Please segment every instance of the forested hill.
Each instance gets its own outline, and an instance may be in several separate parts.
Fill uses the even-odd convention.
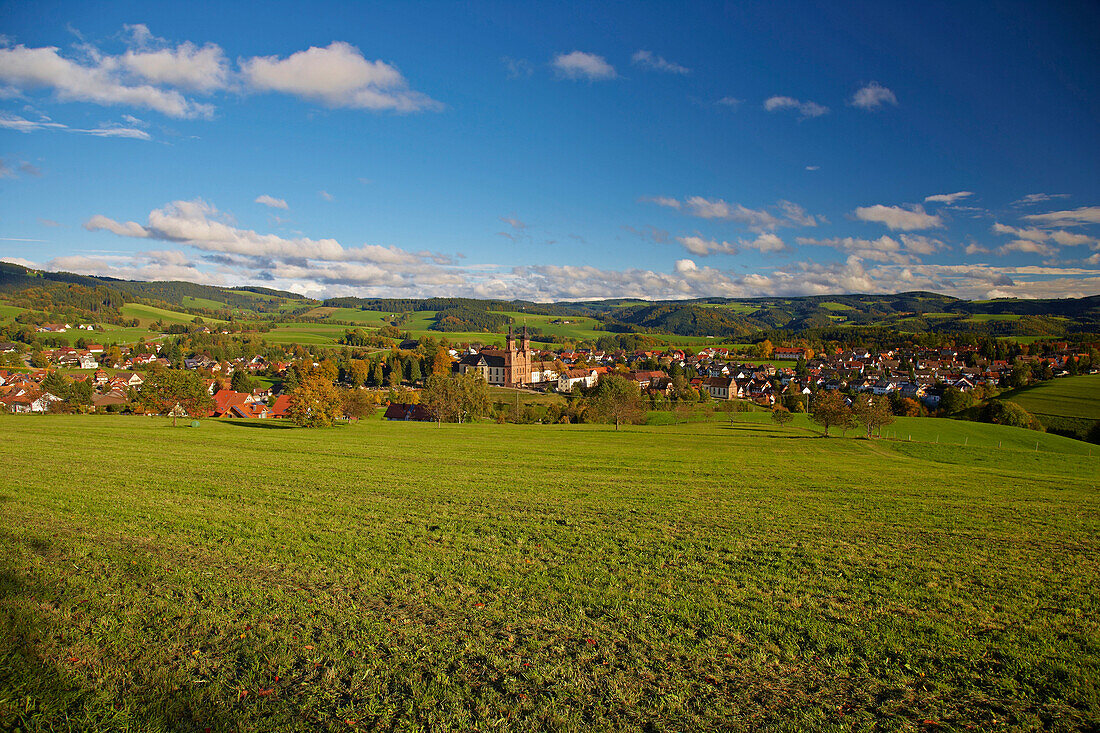
[[[35,270],[11,263],[0,262],[0,297],[17,304],[25,303],[25,307],[46,310],[56,310],[71,306],[92,312],[111,311],[128,302],[149,302],[194,311],[228,309],[242,309],[258,313],[285,311],[287,306],[299,303],[305,308],[314,302],[298,294],[261,287],[223,287],[203,285],[181,281],[128,281],[114,278]]]
[[[442,330],[501,331],[521,313],[557,317],[588,317],[598,322],[597,329],[615,333],[645,333],[738,338],[767,334],[788,335],[865,328],[887,329],[904,333],[959,333],[996,336],[1064,337],[1100,333],[1100,296],[1072,299],[1006,299],[970,301],[930,292],[910,292],[895,294],[857,294],[795,297],[719,298],[649,302],[619,298],[599,301],[540,303],[518,300],[483,300],[468,298],[430,298],[416,299],[340,297],[322,302],[329,309],[349,309],[387,313],[434,312]],[[293,293],[257,287],[219,287],[183,282],[145,282],[40,271],[0,262],[0,301],[38,311],[57,312],[67,308],[110,317],[125,303],[137,302],[168,307],[192,314],[231,318],[291,319],[302,316],[321,320],[331,316],[309,314],[318,302]]]

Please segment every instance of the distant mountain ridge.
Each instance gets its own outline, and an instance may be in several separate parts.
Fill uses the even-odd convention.
[[[114,312],[126,302],[145,302],[199,315],[237,311],[239,316],[269,318],[300,316],[314,306],[402,313],[431,311],[461,313],[464,325],[481,320],[500,328],[511,320],[497,313],[523,313],[553,316],[585,316],[600,321],[599,329],[614,333],[647,333],[741,338],[768,331],[784,334],[864,327],[885,328],[914,333],[964,333],[1009,336],[1061,337],[1073,334],[1100,333],[1100,295],[1073,299],[1006,299],[971,301],[932,292],[916,291],[893,294],[859,294],[739,298],[712,297],[683,300],[646,302],[627,298],[549,303],[518,300],[486,300],[470,298],[332,298],[319,302],[291,292],[259,287],[223,287],[179,281],[138,281],[37,270],[0,261],[0,298],[45,311],[65,306],[92,312]]]

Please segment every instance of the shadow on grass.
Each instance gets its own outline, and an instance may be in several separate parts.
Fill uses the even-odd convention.
[[[203,729],[225,730],[232,721],[232,712],[222,704],[184,694],[149,700],[143,697],[146,671],[136,667],[125,670],[131,682],[106,686],[89,671],[101,666],[121,668],[126,662],[106,656],[98,658],[84,650],[95,645],[69,622],[60,621],[78,608],[83,614],[110,613],[110,609],[95,609],[92,604],[72,606],[73,592],[62,582],[44,580],[24,559],[32,555],[55,565],[65,556],[55,541],[0,530],[0,542],[7,550],[0,554],[0,661],[0,730],[113,730],[139,723],[156,730]],[[124,712],[113,718],[105,709]]]
[[[240,422],[224,421],[219,424],[230,426],[238,427],[264,429],[287,430],[299,427],[293,424],[278,422]]]

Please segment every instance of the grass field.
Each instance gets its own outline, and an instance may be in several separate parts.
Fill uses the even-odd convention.
[[[909,425],[1001,436],[1002,449],[816,437],[800,427],[779,429],[748,414],[733,425],[715,422],[657,427],[444,425],[368,421],[320,432],[222,420],[174,430],[163,418],[0,416],[10,444],[0,496],[0,728],[31,730],[521,730],[566,729],[898,730],[1091,729],[1100,718],[1100,520],[1099,459],[1082,454],[1079,443],[1051,436],[1037,453],[1031,431],[929,419]]]
[[[1016,402],[1038,418],[1047,428],[1067,434],[1071,433],[1083,438],[1100,418],[1100,375],[1082,375],[1051,380],[1017,390],[1004,393],[999,398]]]
[[[130,318],[137,318],[141,326],[145,327],[158,320],[168,325],[177,324],[191,324],[196,316],[186,313],[134,303],[124,304],[119,310],[123,316]],[[221,323],[222,321],[215,319],[202,319],[210,323]]]

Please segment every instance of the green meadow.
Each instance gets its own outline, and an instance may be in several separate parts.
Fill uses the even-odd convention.
[[[1016,402],[1038,418],[1048,430],[1054,430],[1084,438],[1100,418],[1100,375],[1080,375],[1041,382],[1035,385],[1004,393],[999,398]]]
[[[173,428],[166,419],[116,416],[0,416],[8,450],[0,496],[0,729],[39,730],[819,730],[1090,730],[1100,718],[1100,462],[1082,442],[1010,428],[933,419],[898,421],[899,440],[824,439],[800,424],[780,429],[755,412],[736,419],[654,427],[389,424],[375,418],[324,430],[297,429],[270,422],[203,421],[199,428]]]

